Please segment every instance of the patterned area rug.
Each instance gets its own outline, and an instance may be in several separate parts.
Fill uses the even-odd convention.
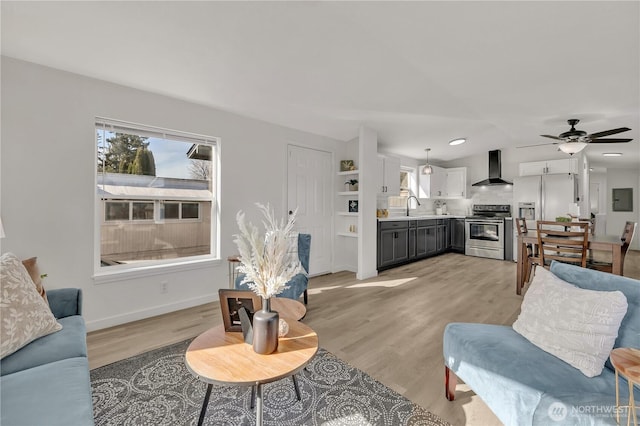
[[[292,380],[288,378],[264,385],[264,425],[394,425],[419,425],[440,426],[448,423],[405,398],[361,371],[347,364],[323,348],[318,353],[306,368],[297,375],[302,401],[297,400]],[[186,369],[184,355],[190,341],[185,341],[102,367],[91,371],[95,425],[150,425],[159,426],[196,425],[207,387]],[[214,385],[204,425],[255,425],[255,409],[250,408],[251,388]]]

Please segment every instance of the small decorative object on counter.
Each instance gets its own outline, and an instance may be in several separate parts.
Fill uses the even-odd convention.
[[[341,160],[340,165],[340,171],[350,171],[355,170],[354,160]]]

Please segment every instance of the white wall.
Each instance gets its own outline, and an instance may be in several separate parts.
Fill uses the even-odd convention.
[[[640,222],[640,196],[639,191],[640,171],[633,169],[607,169],[606,178],[607,185],[606,189],[607,217],[606,233],[609,235],[621,235],[626,221]],[[612,209],[612,188],[633,188],[633,212],[614,212]],[[637,230],[630,249],[640,249],[640,237]]]
[[[293,130],[206,107],[8,58],[2,57],[1,81],[2,97],[1,161],[0,166],[0,212],[7,237],[2,242],[2,251],[12,251],[21,258],[38,256],[41,272],[49,274],[44,283],[47,288],[78,287],[84,291],[84,315],[89,329],[97,329],[211,301],[217,299],[217,290],[228,286],[227,256],[236,252],[232,235],[236,232],[235,213],[242,208],[250,221],[260,220],[254,202],[270,202],[280,216],[286,211],[286,144],[316,147],[333,153],[340,143],[334,140]],[[221,260],[205,267],[177,273],[99,284],[93,282],[94,237],[95,159],[94,119],[96,115],[166,128],[221,137]],[[160,280],[168,281],[168,293],[160,294]]]

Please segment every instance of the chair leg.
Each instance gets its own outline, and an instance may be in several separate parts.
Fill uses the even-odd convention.
[[[532,262],[529,262],[529,266],[526,274],[526,278],[525,283],[528,284],[530,283],[532,278],[534,274],[536,264]]]
[[[304,304],[307,305],[308,303],[308,294],[307,289],[305,289],[303,295],[304,300]]]
[[[446,398],[450,401],[455,401],[455,391],[457,383],[457,377],[454,372],[453,372],[445,365],[445,394]]]

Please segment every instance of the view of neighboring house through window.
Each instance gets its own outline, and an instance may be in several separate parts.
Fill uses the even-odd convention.
[[[202,136],[99,118],[96,121],[97,165],[96,195],[99,207],[98,222],[100,241],[97,245],[99,268],[114,268],[126,269],[133,266],[189,260],[197,258],[217,257],[216,251],[218,234],[217,223],[217,138]]]
[[[392,209],[395,208],[400,208],[405,209],[407,204],[408,197],[412,195],[417,196],[417,181],[415,168],[403,166],[402,165],[400,173],[400,192],[399,196],[388,197],[388,207]],[[415,208],[416,204],[411,204],[411,208]],[[415,199],[411,201],[415,203]]]

